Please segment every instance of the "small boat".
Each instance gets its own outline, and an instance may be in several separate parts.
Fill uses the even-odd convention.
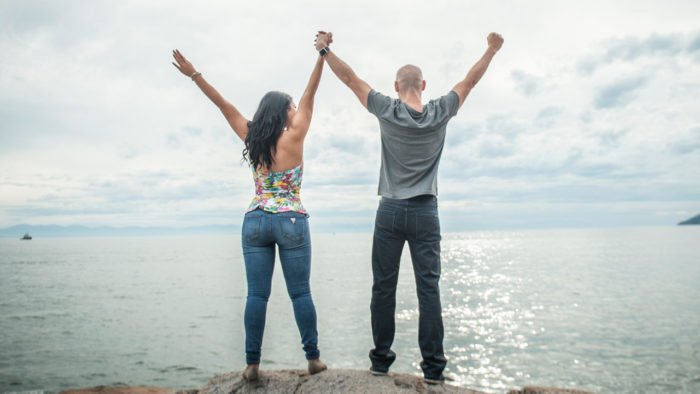
[[[32,236],[29,235],[29,233],[25,233],[23,237],[19,239],[22,240],[32,240]]]

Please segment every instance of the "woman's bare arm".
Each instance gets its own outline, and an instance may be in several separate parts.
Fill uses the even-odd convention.
[[[323,57],[318,56],[306,88],[299,101],[297,112],[292,121],[291,126],[292,131],[302,138],[305,136],[308,131],[312,117],[313,112],[314,100],[320,81],[323,69],[324,62]]]
[[[205,80],[201,73],[197,72],[194,66],[182,55],[180,51],[176,49],[172,51],[175,62],[171,63],[183,74],[191,78],[207,97],[219,108],[234,131],[242,141],[244,140],[248,132],[248,120],[238,111],[234,105],[229,102],[211,85]]]

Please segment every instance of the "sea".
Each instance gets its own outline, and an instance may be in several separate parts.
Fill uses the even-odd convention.
[[[504,393],[513,388],[532,385],[578,388],[603,393],[700,393],[700,226],[597,229],[482,231],[443,234],[441,292],[445,332],[446,371],[454,384],[491,393]],[[243,317],[246,287],[239,237],[234,235],[42,238],[27,241],[0,238],[0,393],[37,393],[103,385],[142,385],[181,388],[199,388],[215,375],[245,368]],[[368,352],[372,346],[369,309],[371,286],[371,234],[315,234],[313,230],[312,292],[317,310],[321,358],[332,368],[369,369]],[[306,363],[280,268],[277,264],[268,310],[261,369],[305,368]],[[395,351],[398,355],[391,371],[420,375],[420,354],[417,341],[418,309],[411,258],[406,246],[402,259],[397,298]]]

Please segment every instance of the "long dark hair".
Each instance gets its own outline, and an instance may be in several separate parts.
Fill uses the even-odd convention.
[[[285,93],[275,91],[271,91],[264,95],[252,120],[248,122],[249,131],[245,139],[245,147],[242,153],[243,159],[256,169],[260,167],[271,168],[278,140],[287,123],[288,117],[288,110],[292,100],[291,96]]]

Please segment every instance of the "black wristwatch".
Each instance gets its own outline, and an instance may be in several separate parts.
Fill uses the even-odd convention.
[[[320,50],[319,51],[320,56],[325,56],[329,51],[330,53],[330,49],[329,47],[325,47]]]

